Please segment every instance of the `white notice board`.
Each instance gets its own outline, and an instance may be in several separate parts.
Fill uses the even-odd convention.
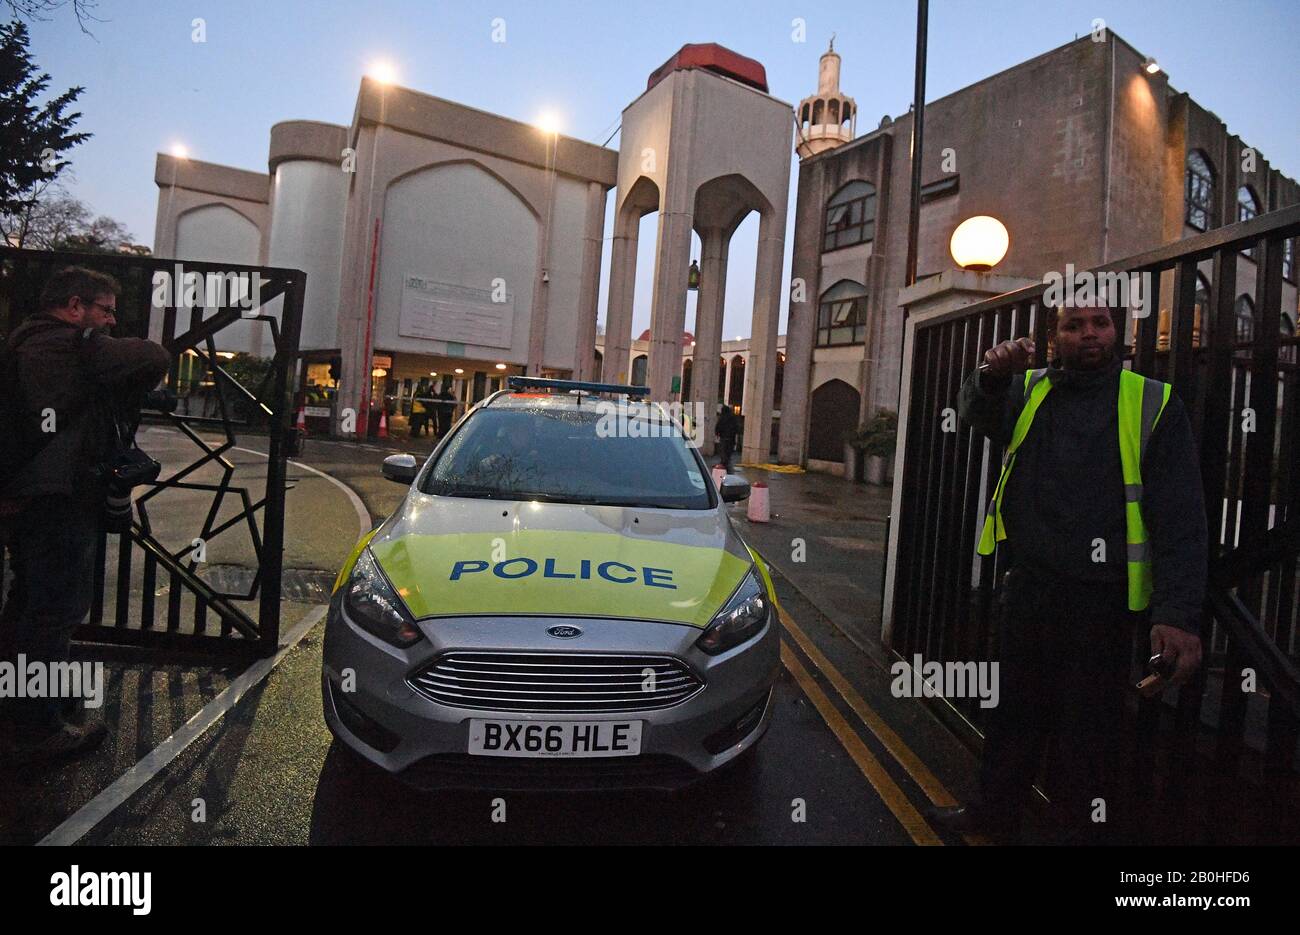
[[[514,296],[503,289],[496,291],[437,282],[426,277],[409,275],[404,278],[398,332],[404,336],[502,348],[510,348],[514,308]]]

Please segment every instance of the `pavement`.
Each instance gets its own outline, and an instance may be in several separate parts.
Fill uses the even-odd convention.
[[[921,817],[926,805],[952,803],[971,793],[976,759],[921,701],[892,695],[888,654],[878,645],[880,586],[889,491],[822,475],[781,473],[741,466],[737,473],[769,485],[771,522],[750,523],[744,502],[730,507],[736,527],[772,567],[782,611],[784,669],[776,691],[772,724],[752,771],[710,778],[678,793],[569,795],[430,794],[414,792],[375,770],[362,770],[332,741],[320,715],[321,603],[312,598],[312,574],[323,580],[336,570],[360,533],[396,508],[407,489],[380,476],[379,463],[392,450],[429,451],[431,440],[358,444],[311,438],[291,467],[286,526],[286,567],[297,570],[297,589],[282,603],[284,647],[274,660],[216,665],[132,657],[108,659],[110,740],[94,756],[56,768],[0,772],[0,842],[95,843],[772,843],[979,844],[939,834]],[[181,501],[158,511],[160,534],[184,542],[199,514],[198,503]],[[255,486],[265,439],[249,438],[233,456],[237,476]],[[183,440],[163,430],[142,437],[143,446],[167,458],[182,457]],[[211,552],[223,567],[245,567],[256,558],[233,538]],[[499,822],[498,802],[505,802],[508,818]]]

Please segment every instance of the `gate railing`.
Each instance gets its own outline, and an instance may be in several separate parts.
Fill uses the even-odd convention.
[[[80,640],[213,654],[274,653],[279,637],[287,460],[291,435],[291,382],[297,353],[306,275],[297,270],[124,255],[78,254],[24,250],[0,247],[0,331],[7,334],[37,307],[40,290],[52,272],[75,264],[113,275],[121,285],[114,335],[153,338],[172,352],[172,364],[164,385],[172,389],[205,386],[217,416],[187,414],[185,405],[172,415],[146,415],[147,421],[170,427],[195,447],[194,459],[136,492],[136,515],[129,533],[102,535],[95,562],[94,599],[89,619],[75,634]],[[192,543],[207,544],[234,529],[246,529],[253,556],[252,567],[236,569],[237,574],[213,574]],[[229,370],[234,351],[218,350],[218,342],[235,334],[250,347],[264,347],[258,328],[270,336],[272,356],[256,386],[245,386]],[[212,497],[205,508],[193,511],[194,530],[164,543],[149,508],[156,505],[171,525],[177,521],[176,511],[156,499],[169,490]],[[250,491],[229,455],[247,429],[267,436],[265,483],[260,495]],[[196,274],[204,284],[219,276],[226,283],[256,283],[248,293],[220,288],[215,296],[202,287],[187,295],[175,276],[179,271]],[[228,497],[236,504],[233,515],[226,509]],[[141,448],[150,449],[149,439],[141,437]]]
[[[1137,318],[1117,303],[1114,308],[1137,327],[1128,329],[1127,362],[1135,371],[1170,382],[1185,404],[1199,448],[1210,539],[1209,586],[1205,635],[1206,661],[1193,684],[1179,691],[1170,764],[1186,763],[1202,719],[1213,723],[1218,765],[1235,772],[1248,734],[1262,737],[1265,772],[1293,771],[1300,723],[1300,622],[1297,618],[1297,563],[1300,552],[1300,387],[1294,331],[1296,259],[1284,242],[1300,234],[1300,206],[1294,206],[1106,265],[1093,272],[1150,273],[1152,292],[1143,307],[1160,310],[1162,290],[1169,310]],[[1037,368],[1048,364],[1047,316],[1043,314],[1046,282],[961,308],[912,316],[906,325],[902,402],[885,586],[882,640],[901,657],[943,661],[988,660],[996,637],[993,598],[1003,559],[975,554],[982,517],[1000,466],[1001,451],[964,424],[945,432],[945,410],[956,410],[957,390],[988,348],[1003,340],[1033,336]],[[982,711],[975,700],[951,702],[962,727],[977,737]],[[1138,732],[1152,731],[1164,706],[1156,701],[1139,706]],[[1253,265],[1253,305],[1239,302],[1238,273],[1248,276]],[[1243,670],[1254,670],[1259,690],[1242,692]],[[1216,698],[1208,669],[1220,682]],[[1255,423],[1244,432],[1248,408]],[[1284,310],[1292,328],[1282,333]]]

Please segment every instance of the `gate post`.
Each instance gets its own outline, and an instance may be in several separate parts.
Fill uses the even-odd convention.
[[[274,365],[273,399],[275,408],[270,421],[263,537],[262,574],[258,626],[260,654],[271,656],[278,648],[282,581],[286,468],[292,414],[290,374],[295,372],[305,291],[305,274],[296,271],[282,307]]]

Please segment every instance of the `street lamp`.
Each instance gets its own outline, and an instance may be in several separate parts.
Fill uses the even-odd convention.
[[[970,217],[957,226],[950,239],[950,251],[953,258],[961,268],[981,272],[989,271],[1004,258],[1009,247],[1009,235],[1004,225],[995,218],[985,215]]]
[[[1152,76],[1159,74],[1162,68],[1154,58],[1148,56],[1143,60],[1142,68],[1145,73]]]
[[[368,68],[366,74],[374,80],[382,84],[389,85],[394,84],[397,79],[396,71],[390,62],[382,59],[371,64]]]

